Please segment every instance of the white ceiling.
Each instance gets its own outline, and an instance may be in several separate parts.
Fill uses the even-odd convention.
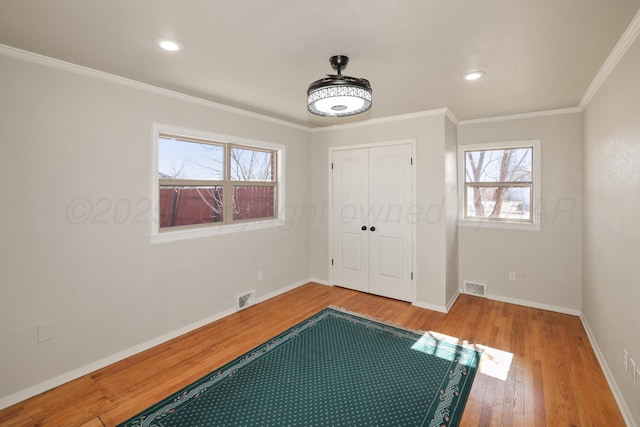
[[[0,0],[0,43],[106,72],[311,127],[410,113],[447,107],[461,120],[482,117],[576,107],[596,74],[640,7],[640,0],[332,0],[316,1],[292,0]],[[307,112],[305,103],[308,84],[333,72],[327,59],[334,54],[348,55],[351,61],[343,74],[370,79],[374,94],[373,107],[368,113],[351,118],[318,118]],[[163,52],[152,43],[158,37],[176,38],[187,47],[179,53]],[[486,76],[477,82],[465,82],[463,75],[475,69],[486,71]]]

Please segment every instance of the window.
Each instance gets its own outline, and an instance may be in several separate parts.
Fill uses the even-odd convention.
[[[539,217],[536,213],[535,205],[539,199],[539,140],[507,143],[460,146],[460,161],[463,174],[461,191],[463,199],[461,216],[464,222],[479,221],[498,223],[539,225]]]
[[[280,202],[280,173],[283,148],[279,146],[217,135],[186,136],[187,132],[156,130],[157,168],[154,179],[157,183],[153,197],[156,216],[152,234],[152,241],[174,240],[199,235],[206,235],[260,228],[282,224],[284,219],[278,217]]]

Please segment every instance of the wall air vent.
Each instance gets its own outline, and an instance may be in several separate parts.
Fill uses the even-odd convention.
[[[237,309],[238,311],[253,305],[255,298],[255,291],[251,291],[245,294],[237,296]]]
[[[474,282],[466,281],[464,283],[464,289],[463,291],[465,294],[478,296],[486,298],[487,296],[487,288],[486,284]]]

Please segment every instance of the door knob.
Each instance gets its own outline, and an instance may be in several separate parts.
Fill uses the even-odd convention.
[[[373,231],[371,232],[375,231],[375,226],[371,226],[373,227],[370,227],[370,231]]]
[[[366,231],[367,229],[367,227],[363,225],[361,228],[362,231]]]

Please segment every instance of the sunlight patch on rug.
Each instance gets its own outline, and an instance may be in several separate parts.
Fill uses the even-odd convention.
[[[493,348],[485,345],[477,344],[472,344],[465,340],[436,332],[429,331],[424,333],[420,339],[415,343],[413,348],[420,351],[434,352],[433,354],[439,357],[450,357],[449,353],[445,352],[438,352],[439,347],[432,343],[442,342],[446,342],[452,345],[459,346],[476,350],[482,353],[478,367],[479,373],[504,381],[506,381],[510,370],[514,355],[509,352]]]

